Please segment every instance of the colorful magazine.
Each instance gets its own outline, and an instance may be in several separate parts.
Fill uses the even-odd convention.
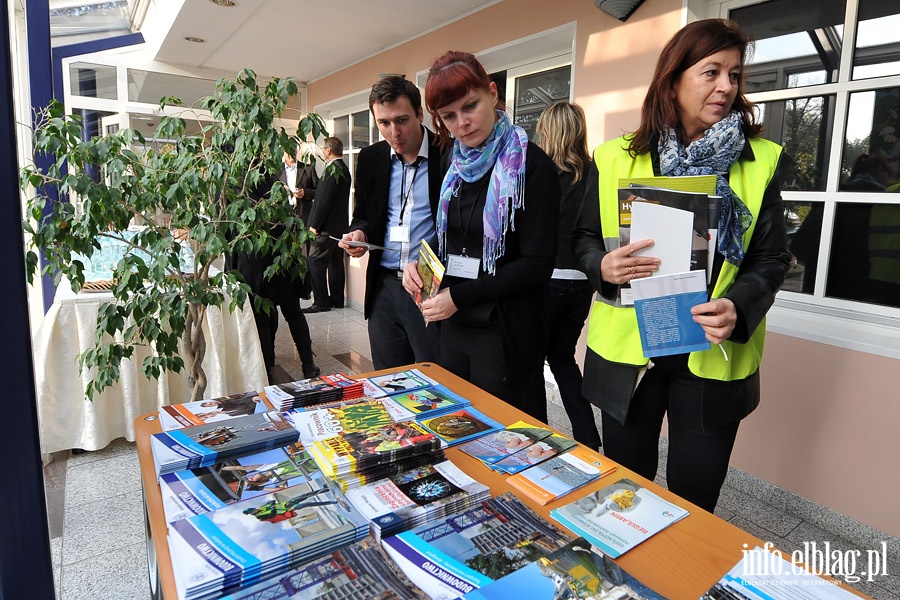
[[[487,416],[470,406],[435,417],[420,417],[417,421],[420,425],[440,438],[443,447],[454,446],[504,428],[502,424]]]
[[[399,569],[387,555],[376,540],[371,537],[366,538],[323,557],[300,566],[277,577],[248,587],[225,597],[221,600],[256,600],[271,599],[312,600],[325,597],[348,598],[355,600],[430,600],[428,596],[414,585]]]
[[[165,431],[227,420],[237,417],[268,411],[270,409],[258,392],[252,391],[218,398],[165,406],[161,407],[159,414],[161,429]]]
[[[369,386],[364,388],[367,396],[373,397],[377,397],[407,392],[438,385],[438,382],[428,377],[416,368],[372,377],[363,380],[364,384],[368,382]]]
[[[600,550],[613,558],[618,557],[643,541],[688,515],[688,511],[662,498],[629,479],[621,479],[615,483],[551,511],[551,516],[572,531],[584,537]]]
[[[578,446],[577,442],[558,433],[553,434],[505,458],[499,460],[489,465],[493,469],[508,474],[514,474],[541,463]]]
[[[436,296],[439,291],[445,268],[427,242],[423,239],[420,246],[419,254],[417,264],[417,270],[421,279],[423,284],[422,288],[416,295],[415,299],[416,305],[421,307],[422,302]]]
[[[592,550],[590,542],[582,538],[578,538],[566,546],[519,569],[479,589],[466,594],[463,598],[467,600],[509,600],[519,598],[530,600],[558,600],[563,598],[571,600],[617,599],[640,600],[664,600],[666,599],[630,575],[609,558]]]
[[[442,385],[437,385],[431,387],[409,392],[403,392],[386,397],[382,401],[391,413],[395,421],[402,421],[441,415],[470,405],[470,401]]]
[[[524,421],[517,421],[502,430],[488,434],[459,446],[460,450],[486,463],[494,463],[520,451],[553,434],[552,430],[543,427],[539,427]]]
[[[343,403],[339,406],[309,410],[293,410],[285,413],[299,433],[299,440],[307,446],[318,440],[336,436],[344,432],[364,431],[392,424],[394,420],[391,415],[380,400],[368,400],[360,402]]]
[[[508,493],[488,500],[463,512],[452,515],[391,537],[384,538],[382,544],[385,550],[409,578],[414,583],[433,598],[454,598],[482,587],[566,545],[572,539],[568,534],[545,521],[513,495]]]
[[[543,506],[610,473],[616,469],[615,465],[592,450],[579,446],[565,453],[531,467],[509,477],[506,482]]]
[[[264,388],[267,399],[279,410],[287,410],[293,408],[340,400],[343,398],[343,386],[333,385],[324,378],[317,377],[315,378],[299,380],[281,384],[267,386]]]
[[[308,482],[277,492],[242,501],[211,512],[173,522],[169,527],[169,546],[178,597],[183,599],[203,597],[237,589],[284,572],[306,562],[333,552],[364,537],[368,532],[368,523],[345,499],[323,479]]]
[[[301,444],[292,444],[287,446],[217,463],[211,466],[165,474],[159,477],[159,482],[166,522],[169,522],[212,511],[233,503],[323,477],[314,460],[305,452]]]

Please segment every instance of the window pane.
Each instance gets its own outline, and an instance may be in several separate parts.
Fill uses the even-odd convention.
[[[816,264],[818,257],[822,223],[823,207],[822,203],[800,202],[794,202],[784,201],[784,208],[785,222],[789,243],[789,247],[792,254],[791,266],[781,289],[784,290],[812,294],[815,286]]]
[[[128,101],[156,104],[164,97],[173,96],[179,99],[186,105],[192,105],[200,99],[213,94],[215,90],[215,81],[191,77],[160,73],[136,69],[128,69],[127,73],[128,85]]]
[[[78,96],[116,100],[117,96],[117,84],[116,67],[89,63],[78,62],[69,65],[71,94]]]
[[[548,70],[516,78],[516,85],[514,116],[514,123],[526,131],[530,140],[534,138],[534,131],[538,118],[545,108],[554,102],[561,100],[568,100],[570,96],[571,78],[571,67],[566,66]]]
[[[831,124],[834,118],[834,96],[830,95],[761,103],[758,107],[760,117],[765,127],[763,136],[782,145],[786,152],[782,160],[783,190],[821,191],[825,189],[827,166],[831,142]]]
[[[349,148],[349,132],[350,134],[349,116],[342,116],[334,119],[334,131],[332,135],[340,139],[343,143],[345,148]]]
[[[842,163],[842,189],[850,189],[854,191],[879,191],[900,183],[900,121],[897,116],[900,111],[900,88],[887,88],[878,90],[850,93],[847,130],[843,146]]]
[[[900,205],[860,203],[838,203],[835,215],[835,225],[832,239],[826,295],[834,297],[900,307]]]
[[[754,53],[748,58],[745,76],[746,91],[750,93],[767,90],[791,88],[836,81],[842,44],[846,0],[819,0],[813,3],[790,0],[771,0],[730,11],[730,17],[738,22],[746,33],[756,40]]]
[[[352,114],[352,149],[360,149],[369,145],[369,111],[363,111]]]
[[[900,74],[900,4],[894,0],[860,0],[859,11],[859,19],[854,56],[853,79],[861,79]]]

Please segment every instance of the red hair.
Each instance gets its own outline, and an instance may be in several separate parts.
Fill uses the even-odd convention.
[[[451,134],[438,115],[438,110],[465,96],[471,90],[490,90],[491,80],[481,63],[470,53],[458,51],[447,51],[432,63],[425,86],[425,105],[432,117],[435,129],[441,149],[445,151],[451,141]]]

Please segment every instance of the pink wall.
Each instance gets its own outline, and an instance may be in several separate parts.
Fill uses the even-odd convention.
[[[732,462],[733,466],[895,536],[900,536],[900,514],[897,510],[897,500],[900,493],[900,469],[897,464],[900,454],[900,372],[897,360],[769,333],[762,368],[762,405],[742,424]]]

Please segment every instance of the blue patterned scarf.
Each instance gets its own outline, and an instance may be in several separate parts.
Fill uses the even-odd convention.
[[[743,236],[752,223],[752,215],[740,198],[735,195],[726,178],[730,168],[737,161],[746,140],[741,127],[741,115],[733,110],[723,119],[708,129],[702,138],[691,143],[685,148],[674,129],[670,127],[659,140],[660,168],[662,174],[668,176],[717,175],[716,193],[721,199],[718,229],[718,250],[731,264],[740,265],[744,257]]]
[[[462,182],[475,183],[491,171],[483,214],[483,259],[484,271],[491,274],[495,273],[497,259],[505,253],[506,233],[508,229],[515,231],[514,210],[524,207],[524,181],[526,152],[528,141],[527,135],[523,129],[514,125],[503,111],[497,111],[498,117],[491,134],[479,147],[470,148],[455,140],[453,146],[450,166],[442,185],[436,224],[440,257],[446,258],[447,215],[451,198],[458,195]],[[509,205],[512,200],[512,211]]]

